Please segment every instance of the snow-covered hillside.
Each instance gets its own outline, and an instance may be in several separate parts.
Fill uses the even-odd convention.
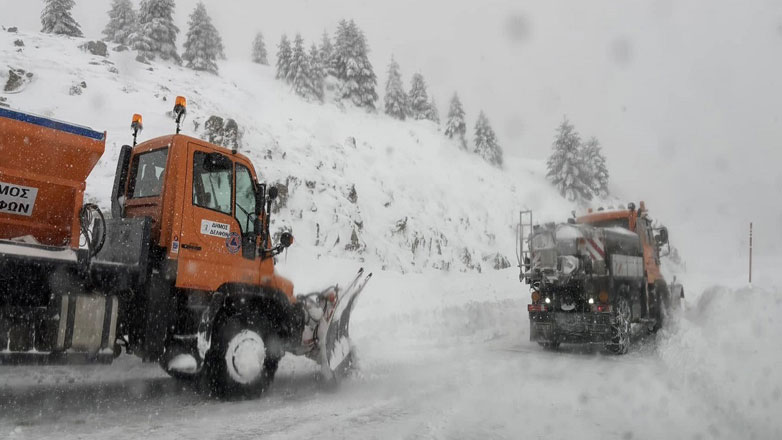
[[[185,95],[190,103],[182,132],[202,137],[205,120],[213,115],[235,119],[243,132],[243,152],[254,161],[262,180],[283,185],[273,228],[290,228],[297,240],[290,252],[349,257],[392,270],[415,271],[428,267],[457,271],[485,270],[515,262],[515,225],[519,208],[534,208],[537,218],[563,219],[572,209],[545,180],[545,165],[538,161],[509,159],[502,170],[491,167],[474,154],[462,151],[438,131],[438,127],[427,121],[400,121],[329,101],[325,104],[307,102],[292,94],[286,85],[275,80],[272,67],[231,60],[221,63],[219,76],[197,72],[167,63],[142,64],[136,61],[133,53],[109,50],[108,57],[96,56],[78,48],[87,40],[33,33],[0,32],[0,86],[6,83],[10,70],[23,69],[24,84],[16,91],[2,95],[10,107],[108,131],[107,151],[88,181],[87,196],[107,209],[119,146],[131,142],[129,126],[132,113],[142,113],[145,125],[140,140],[174,132],[174,123],[170,115],[175,95]]]

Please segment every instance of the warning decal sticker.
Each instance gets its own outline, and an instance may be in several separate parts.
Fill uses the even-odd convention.
[[[202,219],[200,231],[203,235],[207,235],[224,238],[228,238],[230,234],[230,225],[228,224]]]
[[[33,211],[38,192],[38,188],[22,186],[3,182],[0,182],[0,213],[7,213],[28,216],[32,216]]]

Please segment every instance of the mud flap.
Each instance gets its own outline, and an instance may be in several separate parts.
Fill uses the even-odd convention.
[[[322,375],[328,380],[336,379],[345,373],[350,366],[352,358],[351,343],[349,336],[349,326],[350,316],[359,295],[371,277],[371,273],[365,276],[362,268],[350,284],[343,289],[338,286],[328,289],[336,295],[336,300],[333,304],[328,306],[318,326],[318,345]]]

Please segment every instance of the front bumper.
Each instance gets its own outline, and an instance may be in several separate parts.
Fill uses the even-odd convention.
[[[612,338],[611,319],[611,314],[607,312],[571,312],[549,311],[529,311],[530,327],[530,341],[537,342],[593,343],[607,343]]]

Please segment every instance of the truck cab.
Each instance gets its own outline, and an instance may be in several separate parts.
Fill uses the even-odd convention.
[[[157,256],[174,279],[176,289],[215,291],[227,285],[267,286],[283,292],[289,301],[295,302],[292,283],[275,274],[265,206],[267,191],[266,185],[260,183],[253,165],[245,155],[185,135],[178,134],[155,138],[131,148],[123,148],[118,168],[127,170],[126,174],[118,171],[112,201],[112,214],[122,218],[150,218],[150,241]]]

